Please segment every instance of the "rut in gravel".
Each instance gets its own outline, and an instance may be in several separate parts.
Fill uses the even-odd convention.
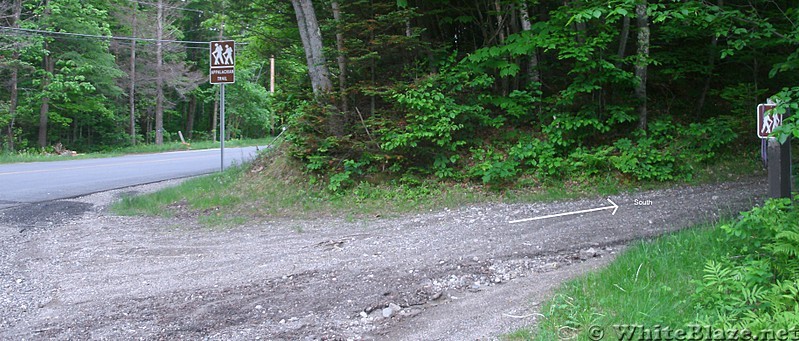
[[[184,218],[172,219],[112,216],[103,208],[120,193],[109,192],[72,200],[0,211],[0,323],[1,339],[259,339],[440,339],[444,340],[489,339],[535,323],[540,305],[561,282],[607,264],[629,241],[652,237],[747,210],[762,200],[764,184],[757,179],[711,186],[688,187],[613,196],[620,208],[616,214],[597,212],[510,225],[510,220],[605,206],[605,198],[549,203],[521,204],[487,204],[404,216],[390,219],[371,219],[348,222],[341,219],[279,220],[226,229],[208,229]],[[148,188],[132,189],[146,193]]]

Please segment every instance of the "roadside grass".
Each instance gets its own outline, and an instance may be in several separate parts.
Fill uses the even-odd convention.
[[[28,162],[37,162],[58,161],[93,158],[98,157],[92,154],[79,154],[75,156],[62,156],[53,154],[37,153],[26,151],[22,151],[20,152],[0,152],[0,164]]]
[[[368,179],[348,189],[335,193],[328,191],[325,182],[303,172],[303,166],[286,154],[285,147],[272,141],[274,147],[265,152],[253,163],[201,178],[188,180],[180,185],[152,194],[125,198],[111,207],[116,213],[126,215],[142,214],[163,216],[178,215],[193,216],[206,225],[233,225],[237,223],[275,218],[318,218],[339,217],[355,219],[399,216],[404,213],[455,208],[467,205],[492,202],[516,203],[521,202],[541,202],[613,195],[625,192],[672,187],[676,183],[640,182],[614,174],[600,175],[584,178],[539,181],[531,177],[520,179],[514,186],[494,187],[462,182],[447,182],[409,177],[389,179]],[[717,163],[699,171],[703,175],[693,178],[691,184],[731,181],[763,172],[755,160],[743,162],[731,159],[719,159]]]
[[[133,146],[103,151],[78,154],[74,156],[64,156],[43,152],[23,151],[14,153],[6,152],[0,152],[0,164],[26,162],[42,162],[72,160],[77,159],[99,158],[112,157],[130,154],[137,154],[167,152],[172,151],[195,150],[219,148],[219,142],[207,141],[199,141],[191,143],[188,146],[178,142],[166,143],[162,145],[146,144],[140,144]],[[225,142],[226,147],[237,147],[261,145],[265,143],[268,139],[233,139]]]
[[[185,181],[179,186],[171,187],[143,196],[125,196],[113,206],[115,212],[122,215],[131,215],[142,214],[152,216],[162,216],[166,217],[175,215],[175,209],[211,210],[224,206],[236,205],[238,199],[234,195],[222,193],[226,187],[235,182],[242,172],[242,166],[228,168],[225,172],[190,179]]]
[[[718,227],[705,225],[686,229],[648,241],[640,241],[632,244],[606,268],[566,283],[557,291],[552,299],[542,307],[541,316],[535,329],[522,329],[504,336],[503,340],[596,340],[597,330],[601,330],[606,340],[621,340],[625,329],[617,325],[642,325],[654,328],[659,325],[664,327],[688,329],[690,324],[697,319],[696,303],[692,301],[696,281],[702,281],[704,265],[708,259],[720,259],[730,251],[729,246],[723,240],[724,232]]]
[[[344,194],[337,194],[327,191],[323,185],[311,181],[290,158],[282,155],[272,159],[262,158],[260,162],[269,162],[266,166],[258,164],[248,167],[240,167],[216,174],[188,180],[177,186],[146,195],[126,197],[112,206],[113,212],[123,215],[133,215],[170,216],[180,214],[187,209],[192,210],[200,222],[209,225],[227,225],[233,221],[256,220],[279,217],[311,218],[337,216],[354,218],[390,216],[409,211],[461,206],[466,204],[486,201],[484,194],[498,198],[498,194],[484,193],[473,187],[464,185],[448,186],[437,184],[401,184],[375,185],[364,182]]]

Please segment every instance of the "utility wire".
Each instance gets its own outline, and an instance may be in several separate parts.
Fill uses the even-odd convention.
[[[208,45],[210,41],[193,41],[171,40],[161,40],[150,38],[142,38],[119,36],[107,36],[77,33],[65,32],[49,31],[33,29],[17,28],[5,26],[0,26],[0,31],[8,31],[28,33],[37,33],[45,35],[54,35],[71,36],[87,38],[92,38],[110,40],[140,41],[149,42],[160,42],[186,44],[197,44]],[[238,43],[235,45],[239,45],[242,43]]]
[[[203,14],[206,12],[205,11],[187,8],[182,7],[168,6],[164,5],[163,7],[172,9],[176,9],[184,11],[189,11]],[[127,0],[134,3],[135,3],[152,6],[157,7],[158,5],[159,4],[148,2],[146,2],[134,0]]]

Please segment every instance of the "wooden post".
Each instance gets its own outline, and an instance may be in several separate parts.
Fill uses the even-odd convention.
[[[274,56],[271,56],[270,61],[270,93],[274,94],[275,90],[275,60]]]
[[[769,197],[774,198],[791,198],[792,185],[791,176],[791,143],[790,139],[786,140],[784,144],[780,144],[776,138],[769,138],[767,147],[768,159],[768,175]]]

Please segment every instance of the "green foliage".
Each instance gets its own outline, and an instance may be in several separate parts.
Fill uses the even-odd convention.
[[[485,89],[492,81],[488,75],[472,73],[466,70],[445,68],[442,73],[428,77],[401,91],[396,91],[389,96],[405,113],[404,121],[394,127],[381,130],[383,140],[380,147],[387,151],[413,151],[416,156],[425,156],[442,152],[453,152],[466,144],[461,133],[468,122],[473,129],[483,126],[499,127],[502,123],[502,119],[489,117],[487,110],[477,103],[462,100],[468,93]]]
[[[703,280],[698,282],[695,297],[697,307],[709,312],[701,316],[702,322],[725,328],[751,329],[754,333],[767,328],[775,329],[795,327],[799,322],[799,248],[799,211],[794,207],[789,199],[774,199],[766,202],[764,206],[743,213],[741,219],[735,223],[721,226],[726,235],[724,242],[731,246],[732,250],[727,258],[719,260],[710,260],[705,264]]]
[[[623,173],[632,175],[641,180],[656,180],[661,181],[690,178],[693,174],[692,167],[697,164],[713,158],[719,148],[733,141],[736,136],[729,120],[719,119],[713,119],[703,124],[693,123],[686,127],[681,127],[665,120],[653,122],[649,127],[648,132],[639,136],[635,141],[625,138],[618,140],[614,145],[621,154],[610,157],[610,161],[617,169]]]
[[[662,152],[658,147],[666,147],[657,145],[653,138],[643,137],[634,143],[629,139],[622,139],[616,142],[615,147],[620,150],[621,155],[611,157],[610,162],[623,173],[635,175],[639,179],[646,180],[653,179],[661,181],[670,180],[674,180],[675,166],[676,159],[672,154]]]
[[[506,156],[491,149],[486,149],[476,148],[472,150],[471,159],[477,163],[469,169],[469,175],[473,177],[477,177],[481,179],[483,183],[489,184],[492,183],[499,183],[510,180],[516,177],[519,171],[520,161]]]
[[[549,177],[557,175],[565,162],[563,157],[558,156],[554,145],[545,140],[543,140],[529,136],[522,136],[517,143],[509,150],[509,155],[520,162],[521,167],[527,172],[539,175],[543,177]]]
[[[780,143],[784,143],[789,137],[799,138],[799,87],[783,88],[779,93],[774,96],[777,107],[774,109],[775,113],[786,115],[788,113],[788,117],[784,118],[782,125],[773,131],[771,134],[779,139]]]
[[[226,114],[228,114],[232,136],[245,137],[257,137],[267,135],[275,128],[275,117],[271,109],[272,105],[272,99],[267,89],[260,85],[251,81],[253,70],[245,69],[237,72],[238,83],[228,86],[229,91],[226,89]]]

